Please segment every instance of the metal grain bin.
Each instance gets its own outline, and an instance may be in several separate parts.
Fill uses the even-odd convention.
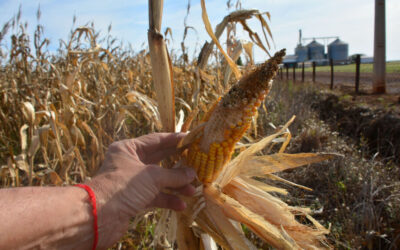
[[[309,60],[319,60],[324,59],[324,45],[321,44],[314,40],[315,41],[310,42],[307,46],[308,50],[308,56]]]
[[[348,58],[349,45],[339,39],[337,39],[328,45],[328,58],[333,60],[334,61],[346,61]]]
[[[308,60],[308,51],[307,47],[303,46],[300,44],[299,43],[295,49],[295,54],[297,57],[297,61],[299,62],[303,62]]]

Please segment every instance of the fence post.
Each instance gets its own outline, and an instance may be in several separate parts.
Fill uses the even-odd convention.
[[[303,61],[302,66],[302,81],[304,84],[305,78],[305,65]]]
[[[286,67],[286,78],[288,81],[289,77],[289,66],[288,65],[284,66]]]
[[[294,63],[293,68],[293,82],[297,81],[296,80],[296,72],[295,68],[296,70],[296,66]]]
[[[315,84],[316,72],[316,63],[314,60],[312,63],[313,72],[312,73],[312,80]]]
[[[330,83],[330,87],[331,91],[333,89],[334,79],[334,70],[333,59],[330,59],[330,74],[331,72],[330,79],[331,82]]]
[[[356,68],[355,85],[355,91],[358,95],[359,91],[359,87],[360,75],[360,66],[361,60],[360,55],[359,53],[356,57]]]

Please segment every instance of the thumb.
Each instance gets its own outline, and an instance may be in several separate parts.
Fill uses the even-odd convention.
[[[158,170],[153,177],[154,177],[157,184],[160,188],[178,188],[186,185],[191,183],[195,178],[196,177],[196,173],[193,169],[189,168],[185,168],[167,169],[157,166]]]

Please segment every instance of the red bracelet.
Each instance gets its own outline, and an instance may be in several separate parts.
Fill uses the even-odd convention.
[[[94,232],[94,240],[92,249],[95,250],[97,246],[98,240],[98,220],[96,203],[96,199],[95,194],[91,188],[87,185],[83,184],[78,184],[74,185],[74,186],[82,188],[86,190],[89,196],[89,199],[92,206],[92,212],[94,220],[93,226]]]

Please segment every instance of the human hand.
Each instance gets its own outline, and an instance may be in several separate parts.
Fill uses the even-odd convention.
[[[112,233],[108,232],[106,237],[110,238],[111,242],[117,241],[126,231],[128,226],[129,218],[148,208],[156,207],[167,208],[177,210],[182,210],[187,206],[180,198],[172,193],[178,193],[184,195],[193,195],[195,191],[194,187],[190,184],[194,179],[196,175],[194,170],[188,168],[170,169],[162,168],[156,164],[165,158],[178,152],[176,145],[184,136],[184,134],[165,133],[157,133],[146,135],[138,138],[116,142],[110,145],[106,154],[105,160],[97,175],[87,184],[92,187],[96,195],[99,214],[99,233],[109,230],[102,227],[109,227],[113,228]],[[173,192],[164,192],[167,189]]]

